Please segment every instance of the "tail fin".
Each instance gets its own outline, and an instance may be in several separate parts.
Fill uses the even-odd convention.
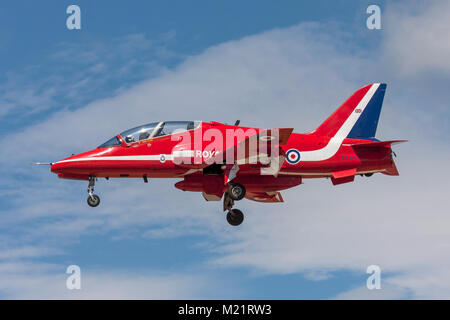
[[[324,122],[312,133],[323,136],[333,137],[337,136],[341,138],[374,138],[376,131],[387,84],[374,83],[366,86],[358,90],[349,98]]]

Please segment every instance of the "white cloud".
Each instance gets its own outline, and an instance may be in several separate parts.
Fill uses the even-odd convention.
[[[383,300],[404,299],[408,297],[408,290],[402,287],[398,287],[393,285],[383,285],[382,289],[376,289],[370,290],[366,287],[360,287],[349,290],[345,292],[341,293],[334,297],[334,299],[345,300]]]
[[[80,266],[81,290],[69,290],[65,284],[70,274],[65,273],[69,265],[39,262],[33,259],[42,259],[64,254],[61,250],[47,247],[27,246],[25,247],[13,247],[0,251],[0,299],[7,299],[205,299],[217,296],[217,286],[222,288],[221,294],[227,295],[237,290],[207,273],[190,274],[182,271],[154,270],[143,270],[137,266],[135,270],[110,268],[103,270]]]
[[[118,270],[111,270],[105,271],[81,269],[81,290],[69,290],[66,286],[66,281],[70,274],[65,274],[67,266],[22,262],[0,263],[0,295],[2,299],[188,299],[206,298],[213,293],[215,286],[219,284],[205,276],[196,276],[177,274],[166,274],[159,272],[134,272]]]
[[[0,251],[0,260],[14,260],[18,259],[27,258],[40,257],[44,255],[48,255],[61,254],[62,252],[57,249],[45,248],[29,246],[23,246],[25,247],[13,248],[8,248]]]
[[[81,42],[63,42],[56,45],[56,52],[45,58],[41,64],[25,67],[19,71],[6,73],[6,81],[0,85],[0,116],[14,116],[21,119],[26,119],[38,113],[54,109],[69,108],[75,108],[87,102],[93,97],[105,96],[125,89],[124,79],[133,83],[162,73],[166,70],[161,64],[178,57],[168,48],[175,37],[175,31],[170,31],[151,40],[145,33],[136,33],[111,39],[107,41],[98,39]],[[143,59],[144,55],[147,59]]]
[[[450,2],[446,0],[424,1],[407,1],[388,5],[386,12],[382,17],[386,17],[386,23],[383,31],[386,36],[386,40],[384,44],[386,52],[392,66],[405,77],[419,75],[425,72],[450,74],[450,62],[448,58],[450,55],[450,25],[448,22],[450,19]]]

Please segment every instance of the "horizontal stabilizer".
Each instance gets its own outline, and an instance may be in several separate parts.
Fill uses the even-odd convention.
[[[360,143],[350,145],[353,147],[389,147],[392,145],[409,141],[407,140],[389,140],[387,141],[375,141],[364,143]]]

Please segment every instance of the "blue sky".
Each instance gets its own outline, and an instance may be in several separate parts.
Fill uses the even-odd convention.
[[[449,6],[445,1],[417,2],[376,1],[382,10],[382,30],[366,29],[366,7],[374,1],[194,1],[113,1],[75,1],[81,8],[82,30],[68,30],[65,24],[68,1],[11,1],[0,4],[0,132],[6,141],[0,159],[0,298],[244,298],[253,299],[408,298],[450,298],[450,274],[444,253],[450,242],[448,212],[448,140],[448,87],[450,75],[448,29]],[[238,228],[229,228],[218,203],[205,203],[200,194],[181,192],[173,187],[176,180],[151,181],[147,186],[140,181],[121,180],[101,181],[95,190],[103,197],[101,206],[93,210],[86,205],[86,182],[59,180],[45,168],[28,166],[31,161],[52,161],[93,148],[126,128],[153,121],[187,119],[231,122],[239,118],[246,125],[264,127],[294,126],[297,132],[312,130],[355,90],[369,82],[388,82],[388,89],[378,131],[378,138],[408,138],[412,142],[397,149],[400,178],[378,176],[334,189],[327,181],[310,181],[284,194],[285,204],[269,205],[243,202],[240,207],[247,212],[245,224]],[[379,263],[383,271],[383,289],[375,293],[365,288],[366,266]],[[65,270],[70,263],[82,267],[82,291],[65,290]],[[428,174],[424,168],[432,167],[439,175]],[[423,154],[434,156],[425,164]]]

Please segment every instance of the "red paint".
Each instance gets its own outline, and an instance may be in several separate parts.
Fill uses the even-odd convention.
[[[126,143],[123,136],[117,136],[121,145],[112,147],[96,149],[69,157],[53,164],[50,169],[61,178],[87,180],[91,175],[100,178],[118,178],[122,177],[141,178],[145,176],[149,178],[176,178],[181,179],[175,186],[180,190],[203,192],[221,197],[227,191],[229,174],[232,164],[221,172],[219,164],[216,171],[208,172],[209,161],[219,154],[231,154],[228,148],[247,141],[245,136],[239,136],[230,141],[218,142],[216,148],[209,148],[212,141],[204,138],[204,133],[211,129],[221,133],[225,138],[227,132],[250,131],[260,136],[265,134],[270,137],[264,129],[235,126],[214,122],[203,122],[199,127],[184,133],[159,137],[141,142]],[[286,189],[302,184],[302,179],[326,177],[330,177],[334,185],[353,181],[355,175],[378,172],[390,175],[399,175],[392,158],[391,145],[397,141],[379,142],[361,139],[344,139],[335,154],[328,159],[320,161],[302,161],[301,152],[319,150],[327,146],[332,138],[350,115],[355,111],[359,102],[369,90],[370,85],[357,91],[321,125],[315,131],[305,134],[291,133],[292,129],[281,129],[280,139],[283,143],[275,146],[282,156],[291,148],[300,151],[300,161],[294,165],[284,161],[278,173],[274,175],[261,175],[261,168],[267,166],[260,163],[246,163],[239,165],[239,169],[232,181],[244,185],[247,191],[247,197],[257,201],[280,202],[282,198],[277,191]],[[175,152],[190,150],[201,153],[200,157],[188,155],[178,156],[174,159],[169,159]],[[154,156],[153,160],[123,160],[119,157]],[[95,160],[101,157],[117,157],[116,160]],[[196,136],[203,137],[197,147],[194,141]],[[296,155],[292,153],[289,155],[291,162],[296,160]],[[247,144],[244,159],[251,148]],[[187,136],[191,141],[182,140]],[[257,151],[261,151],[258,144]],[[166,159],[162,161],[161,155]]]

